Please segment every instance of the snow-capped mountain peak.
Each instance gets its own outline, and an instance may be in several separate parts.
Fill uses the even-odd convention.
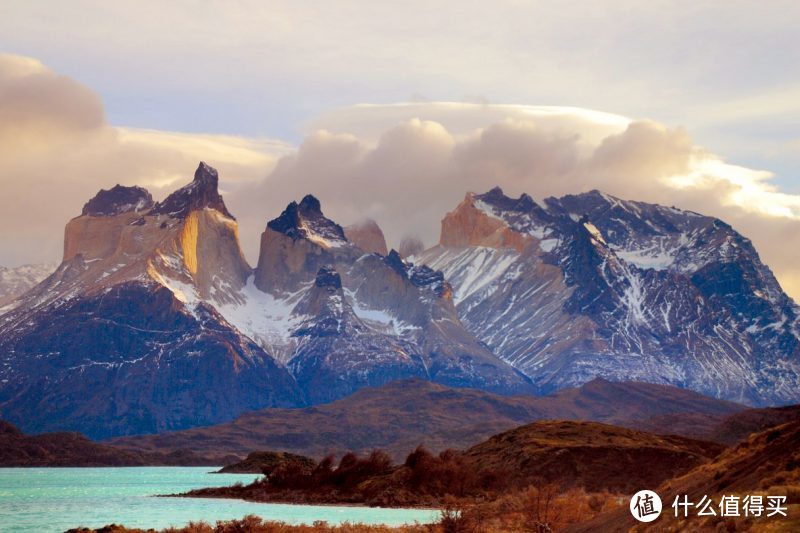
[[[797,334],[799,309],[783,291],[748,239],[720,220],[671,207],[622,200],[598,191],[547,199],[540,204],[527,197],[508,198],[498,187],[484,194],[471,194],[443,220],[440,244],[414,259],[442,271],[453,287],[460,317],[467,327],[502,357],[546,389],[581,383],[593,376],[671,383],[729,399],[757,404],[796,401],[800,392],[800,339]]]

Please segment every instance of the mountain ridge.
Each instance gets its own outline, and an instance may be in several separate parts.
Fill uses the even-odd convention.
[[[398,461],[421,443],[435,451],[451,448],[465,448],[493,435],[536,420],[551,419],[589,420],[637,428],[637,421],[649,420],[655,415],[700,413],[718,420],[743,410],[744,406],[706,397],[690,391],[667,386],[641,383],[614,383],[599,379],[573,389],[566,389],[545,397],[523,396],[500,396],[474,389],[447,387],[418,377],[389,383],[378,388],[366,387],[347,397],[330,403],[298,409],[267,409],[243,414],[235,420],[220,425],[159,434],[114,438],[107,443],[133,450],[152,452],[186,449],[201,455],[218,454],[246,454],[256,449],[282,451],[319,458],[329,453],[341,454],[350,451],[366,453],[376,448],[384,449]]]
[[[457,309],[464,324],[503,359],[526,374],[545,392],[581,383],[595,376],[675,384],[716,396],[756,405],[768,405],[797,402],[800,386],[800,309],[781,289],[769,268],[763,264],[749,241],[719,219],[663,206],[621,200],[597,191],[546,199],[540,204],[525,194],[515,200],[496,188],[484,194],[469,193],[457,208],[443,218],[440,244],[411,259],[442,271],[454,288]]]
[[[92,198],[66,226],[63,262],[52,274],[18,298],[0,307],[0,414],[29,431],[80,430],[95,437],[173,430],[224,422],[244,412],[265,407],[298,407],[337,400],[363,389],[414,376],[454,387],[477,388],[499,394],[544,394],[586,383],[597,377],[670,384],[755,406],[800,402],[800,309],[782,290],[749,241],[720,220],[675,208],[622,200],[597,191],[537,201],[525,194],[511,199],[498,187],[483,194],[469,193],[443,220],[440,244],[408,258],[393,249],[379,254],[385,242],[377,224],[365,224],[360,235],[325,216],[319,199],[308,194],[265,224],[258,261],[254,269],[245,260],[239,241],[238,226],[218,190],[217,170],[201,161],[190,182],[156,203],[144,188],[117,186]]]

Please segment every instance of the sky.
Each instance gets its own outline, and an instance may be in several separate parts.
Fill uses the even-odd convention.
[[[240,221],[243,247],[254,263],[259,233],[287,202],[310,192],[320,197],[325,212],[344,225],[369,215],[380,223],[393,246],[409,233],[435,244],[440,220],[470,189],[479,192],[498,184],[511,194],[527,192],[538,198],[598,188],[621,197],[674,205],[723,218],[750,238],[790,294],[800,298],[800,47],[796,43],[800,6],[795,2],[684,1],[524,2],[307,2],[239,1],[39,2],[1,0],[0,5],[0,264],[10,266],[59,258],[64,225],[98,189],[120,183],[145,185],[159,198],[186,182],[201,159],[219,168],[225,201]]]

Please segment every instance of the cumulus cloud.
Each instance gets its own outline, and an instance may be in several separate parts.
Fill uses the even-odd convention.
[[[189,178],[198,161],[205,160],[219,167],[226,177],[225,185],[232,189],[241,183],[263,179],[280,156],[290,151],[288,145],[275,141],[228,136],[191,134],[118,128],[107,124],[101,99],[91,90],[72,79],[57,74],[35,59],[0,53],[0,217],[0,263],[5,265],[52,260],[60,256],[63,226],[67,220],[80,212],[81,206],[101,188],[108,188],[117,183],[145,185],[159,197]]]
[[[295,154],[285,157],[263,183],[246,189],[246,202],[236,193],[232,200],[248,213],[257,205],[275,212],[287,202],[309,192],[319,196],[327,214],[345,224],[366,216],[376,219],[385,231],[389,246],[398,246],[404,234],[420,235],[428,246],[437,243],[440,219],[460,201],[466,191],[483,192],[498,184],[513,196],[526,192],[537,198],[598,189],[623,198],[671,205],[721,217],[753,241],[789,293],[800,296],[800,269],[786,250],[800,247],[800,196],[780,192],[770,183],[771,173],[728,164],[703,147],[695,145],[686,131],[652,122],[569,108],[545,108],[459,104],[417,103],[387,106],[363,106],[332,112],[311,123],[327,128],[310,134]]]

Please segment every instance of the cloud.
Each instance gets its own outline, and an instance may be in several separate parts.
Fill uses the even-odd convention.
[[[101,126],[105,120],[102,104],[89,89],[66,77],[57,75],[35,59],[20,56],[0,55],[0,121],[0,138],[5,143],[14,143],[18,148],[35,147],[39,142],[48,141],[67,132],[84,132]]]
[[[200,159],[218,167],[225,177],[224,186],[233,189],[243,183],[262,180],[280,156],[290,151],[289,145],[276,141],[229,136],[178,133],[113,127],[106,122],[101,99],[88,88],[67,77],[58,75],[35,59],[0,53],[0,228],[0,264],[11,265],[27,262],[50,261],[61,255],[63,227],[67,220],[80,212],[81,206],[101,188],[108,188],[117,183],[145,185],[159,197],[188,179]]]
[[[437,241],[440,219],[460,201],[466,191],[483,192],[498,184],[513,196],[526,192],[537,198],[599,189],[619,197],[676,206],[723,218],[751,240],[791,294],[800,296],[800,268],[786,251],[800,247],[800,196],[781,192],[771,183],[772,173],[729,164],[693,141],[685,130],[646,120],[634,120],[586,110],[424,102],[384,106],[362,106],[331,112],[309,124],[328,128],[310,134],[296,153],[283,158],[262,184],[249,186],[241,199],[242,190],[233,195],[231,203],[248,213],[257,204],[263,217],[265,206],[274,214],[288,201],[312,192],[320,198],[327,214],[345,225],[366,216],[376,219],[384,230],[389,246],[397,246],[404,234],[420,235],[428,246]]]
[[[189,179],[199,159],[218,167],[229,208],[240,220],[242,243],[252,262],[257,257],[258,238],[267,220],[276,216],[288,202],[311,192],[319,197],[326,213],[342,224],[373,217],[382,226],[390,246],[398,246],[403,236],[418,235],[429,245],[437,241],[440,221],[469,191],[484,191],[499,184],[511,195],[527,192],[537,198],[598,188],[620,197],[677,206],[722,218],[751,239],[791,295],[800,296],[800,268],[787,250],[800,249],[800,196],[778,189],[770,172],[728,163],[706,148],[696,145],[685,130],[651,121],[571,107],[422,102],[387,105],[362,105],[330,111],[305,124],[306,137],[296,148],[278,140],[227,135],[197,134],[117,127],[107,123],[99,97],[88,88],[29,58],[0,54],[0,240],[0,265],[55,259],[60,253],[63,226],[98,189],[120,183],[146,185],[158,198]]]

